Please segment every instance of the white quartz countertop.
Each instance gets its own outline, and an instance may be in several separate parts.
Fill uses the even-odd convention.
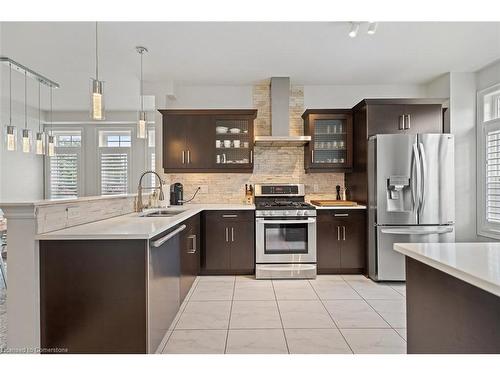
[[[318,210],[345,210],[362,209],[366,209],[367,207],[363,205],[349,206],[318,206],[313,204],[316,208]]]
[[[183,212],[172,217],[141,217],[142,213],[132,213],[112,218],[75,226],[51,232],[40,234],[36,236],[36,240],[85,240],[108,239],[149,239],[171,228],[185,220],[205,210],[255,210],[255,205],[237,204],[187,204],[182,206],[172,206],[167,208],[170,210],[178,210]]]
[[[493,243],[484,242],[480,243],[394,243],[394,250],[416,260],[455,277],[477,287],[496,295],[500,297],[500,243]]]

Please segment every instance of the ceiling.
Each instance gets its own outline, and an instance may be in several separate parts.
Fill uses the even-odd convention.
[[[195,23],[191,22],[106,22],[100,24],[100,75],[106,83],[108,109],[132,109],[137,107],[138,97],[139,58],[134,46],[145,45],[151,51],[144,57],[144,80],[151,82],[174,82],[178,84],[208,84],[235,85],[250,84],[274,76],[291,76],[292,83],[309,85],[422,84],[448,71],[461,72],[475,71],[500,58],[500,23],[439,23],[435,22],[415,23],[380,23],[375,35],[366,35],[366,25],[362,25],[358,37],[348,38],[349,24],[345,22],[272,22],[266,23],[240,22]],[[60,83],[55,99],[55,108],[62,110],[86,110],[90,78],[94,73],[94,23],[86,22],[7,23],[1,22],[1,54],[10,57]]]

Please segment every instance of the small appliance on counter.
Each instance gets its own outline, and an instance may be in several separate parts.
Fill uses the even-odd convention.
[[[183,184],[178,182],[173,184],[170,187],[170,205],[182,205],[184,201],[183,198]]]

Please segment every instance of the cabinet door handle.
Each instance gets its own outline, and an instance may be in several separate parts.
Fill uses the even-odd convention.
[[[188,254],[192,254],[196,253],[197,250],[196,245],[196,240],[197,236],[195,235],[191,235],[187,237],[192,240],[191,247],[187,252]]]
[[[347,217],[350,215],[347,213],[337,213],[333,215],[336,217]]]
[[[314,163],[314,150],[311,150],[311,163]]]
[[[410,129],[411,125],[411,123],[410,114],[406,114],[405,129]]]
[[[337,240],[340,241],[340,226],[337,226]]]
[[[223,214],[222,217],[225,218],[236,218],[239,216],[236,214]]]
[[[234,227],[231,227],[231,242],[234,242]]]
[[[226,242],[229,242],[228,231],[228,227],[226,227],[225,230],[225,234]]]
[[[253,163],[253,150],[250,150],[250,163]]]
[[[342,226],[343,230],[343,239],[345,242],[346,238],[346,231],[345,226]]]
[[[404,114],[399,116],[399,130],[404,130],[405,128],[405,116]]]
[[[182,154],[182,164],[185,164],[185,152],[183,149]]]
[[[190,150],[187,150],[187,164],[190,164],[191,163],[190,154]]]

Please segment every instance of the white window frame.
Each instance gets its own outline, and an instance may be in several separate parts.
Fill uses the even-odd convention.
[[[483,236],[500,240],[500,223],[492,223],[487,221],[487,203],[486,180],[487,176],[486,171],[486,153],[487,151],[486,136],[489,131],[493,131],[500,130],[500,113],[496,113],[499,108],[497,107],[498,103],[491,103],[496,108],[495,114],[497,118],[485,121],[484,118],[484,111],[485,97],[494,92],[500,90],[500,83],[482,90],[477,93],[477,170],[477,234]]]
[[[96,162],[97,168],[97,190],[99,195],[103,195],[102,191],[101,170],[100,159],[101,161],[101,154],[106,151],[113,153],[127,153],[128,157],[127,184],[127,192],[124,194],[128,194],[132,191],[133,165],[133,160],[134,154],[133,150],[134,146],[134,139],[135,133],[131,127],[109,127],[104,128],[99,126],[96,130],[96,134],[97,158]],[[131,147],[116,147],[100,146],[100,132],[129,132],[131,137]]]
[[[78,150],[77,155],[78,155],[77,190],[77,197],[81,197],[83,193],[83,182],[85,178],[85,172],[84,141],[84,128],[74,127],[59,127],[51,129],[54,134],[67,132],[72,133],[76,131],[80,131],[81,141],[80,147],[55,147],[55,153],[75,153],[75,150]],[[51,199],[51,186],[50,179],[51,175],[50,166],[50,159],[49,155],[44,157],[45,169],[46,173],[45,173],[45,195],[46,199]],[[48,135],[50,132],[49,128],[44,128]]]

